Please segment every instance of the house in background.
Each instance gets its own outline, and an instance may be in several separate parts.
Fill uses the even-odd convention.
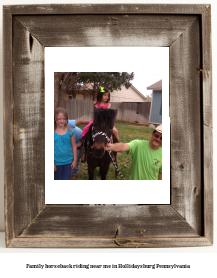
[[[114,90],[114,91],[110,93],[110,102],[148,102],[148,99],[141,93],[132,85],[127,89],[126,90],[125,86],[121,85],[121,90]],[[98,90],[94,91],[92,85],[90,84],[85,84],[87,85],[82,85],[80,89],[76,91],[75,99],[86,100],[95,100]],[[66,96],[66,98],[73,98],[73,92],[71,92],[71,94]]]
[[[96,93],[94,94],[98,93],[93,91],[93,88],[91,84],[84,84],[86,85],[82,85],[79,89],[75,90],[75,99],[86,100],[93,100],[93,94]],[[73,98],[73,91],[67,96],[66,95],[66,99],[68,96],[70,100],[71,99]]]
[[[141,93],[132,85],[127,89],[123,85],[120,90],[114,91],[110,93],[110,102],[112,102],[112,108],[118,110],[116,118],[117,121],[126,121],[148,125],[149,123],[149,117],[151,102]],[[91,120],[93,116],[93,104],[95,103],[98,90],[94,89],[91,84],[86,84],[73,89],[66,94],[65,103],[65,109],[67,109],[70,118],[81,119],[87,119]]]
[[[132,85],[131,85],[127,90],[123,84],[121,87],[121,90],[116,90],[110,93],[110,102],[148,102],[148,99],[141,93]]]
[[[149,123],[156,124],[162,124],[162,80],[161,80],[157,82],[148,87],[147,86],[147,90],[152,90],[151,108],[150,109]]]

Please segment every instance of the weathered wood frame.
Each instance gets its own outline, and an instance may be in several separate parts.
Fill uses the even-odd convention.
[[[211,5],[179,5],[119,4],[91,5],[80,4],[78,5],[40,5],[4,6],[4,144],[5,166],[5,203],[6,247],[151,247],[205,246],[213,244],[213,219],[212,106],[211,29]],[[45,137],[44,122],[44,49],[47,46],[158,46],[170,48],[170,106],[171,128],[171,205],[105,206],[59,205],[45,205],[44,198],[45,153],[44,148]]]

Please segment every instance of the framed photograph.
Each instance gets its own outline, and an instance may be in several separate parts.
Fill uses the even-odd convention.
[[[45,47],[45,92],[45,127],[46,133],[45,140],[45,204],[159,204],[170,204],[170,129],[169,106],[169,47],[76,47]],[[162,90],[161,95],[162,103],[162,119],[156,126],[163,122],[164,130],[166,135],[164,139],[163,156],[164,173],[162,180],[136,180],[132,188],[132,180],[125,176],[131,169],[131,156],[124,153],[117,153],[117,164],[122,176],[127,180],[122,180],[120,176],[115,179],[115,168],[109,157],[110,167],[105,181],[98,180],[82,180],[83,176],[88,179],[88,164],[79,163],[78,180],[74,181],[70,180],[65,181],[59,180],[54,180],[53,165],[50,161],[54,161],[53,127],[52,123],[54,116],[53,108],[51,104],[54,103],[54,84],[56,84],[54,77],[54,72],[68,72],[73,71],[100,72],[100,74],[107,72],[134,72],[134,77],[131,83],[138,90],[143,90],[157,81],[162,79]],[[136,113],[146,114],[135,109],[134,115],[131,111],[137,103],[133,102],[124,109],[120,108],[120,103],[112,102],[113,94],[123,95],[123,101],[130,103],[127,97],[127,90],[123,89],[110,93],[110,99],[111,109],[118,106],[117,119],[121,120],[120,126],[118,121],[114,123],[120,137],[120,142],[128,143],[122,140],[128,136],[129,131],[123,125],[122,121],[127,119],[127,114],[131,113],[130,122],[125,122],[131,124],[134,131],[131,135],[131,141],[137,139],[145,140],[150,138],[149,125],[149,116],[145,119],[141,120],[143,125],[133,126],[133,118]],[[60,106],[64,107],[69,115],[69,119],[93,119],[93,111],[94,101],[89,102],[84,99],[80,100],[81,96],[78,92],[75,99],[69,99],[66,93],[64,100]],[[133,99],[133,90],[129,89],[129,94]],[[146,109],[150,114],[150,102]],[[141,135],[138,139],[139,134],[135,130],[141,130]],[[92,158],[91,167],[96,159]],[[111,180],[109,179],[111,171],[113,175]],[[148,102],[140,102],[140,106]]]
[[[213,203],[212,90],[211,19],[211,5],[105,4],[52,5],[4,6],[4,126],[6,243],[6,247],[52,247],[59,248],[104,247],[111,248],[208,246],[213,244]],[[168,168],[170,197],[167,204],[146,204],[142,202],[114,205],[87,205],[95,203],[86,201],[72,202],[47,204],[45,200],[46,154],[45,140],[47,136],[47,103],[53,110],[53,101],[46,86],[46,48],[70,48],[73,58],[73,49],[111,48],[115,51],[122,48],[139,48],[154,47],[169,48],[169,98],[168,109],[170,121],[168,130],[164,136],[164,143],[169,142],[168,153],[170,164]],[[129,189],[124,186],[125,181],[121,181],[121,187],[116,186],[106,190],[114,196],[123,195],[130,190],[133,196],[142,195],[129,180]],[[90,189],[92,195],[98,195],[102,188]],[[155,190],[156,199],[161,191]],[[80,195],[89,195],[85,190]],[[108,204],[102,201],[97,204]]]

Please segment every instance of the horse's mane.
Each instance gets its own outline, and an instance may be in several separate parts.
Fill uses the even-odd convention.
[[[102,125],[108,126],[109,128],[113,128],[114,124],[115,117],[117,113],[117,110],[105,108],[95,108],[94,111],[94,121],[93,125],[95,126]]]

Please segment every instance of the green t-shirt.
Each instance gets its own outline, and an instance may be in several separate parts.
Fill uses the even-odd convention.
[[[158,150],[153,150],[149,145],[149,141],[145,140],[134,140],[129,143],[127,143],[131,149],[125,153],[130,154],[132,155],[132,159],[131,170],[130,180],[158,180],[158,176],[160,171],[162,174],[162,150],[161,146]]]

